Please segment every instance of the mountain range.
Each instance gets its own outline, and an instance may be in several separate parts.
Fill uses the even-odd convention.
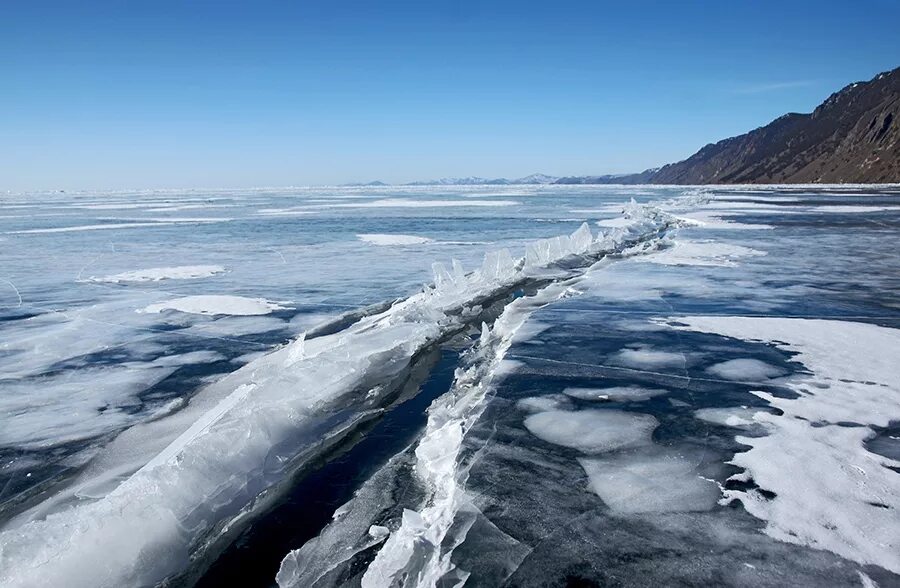
[[[501,185],[524,184],[724,184],[811,183],[885,183],[900,182],[900,67],[881,74],[869,81],[853,83],[835,93],[809,114],[788,113],[766,125],[744,134],[707,145],[686,160],[633,174],[614,174],[591,176],[556,177],[538,173],[518,179],[466,177],[415,182],[406,185]],[[383,185],[379,181],[368,185]]]

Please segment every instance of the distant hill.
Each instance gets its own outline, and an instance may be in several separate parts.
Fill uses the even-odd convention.
[[[558,179],[552,183],[559,184],[644,184],[648,183],[655,173],[659,172],[659,168],[653,168],[640,173],[632,174],[611,174],[596,176],[577,176],[563,177]]]
[[[659,184],[760,183],[877,183],[900,182],[900,68],[879,75],[870,81],[854,83],[832,95],[810,114],[786,114],[767,125],[740,136],[729,138],[706,146],[686,160],[664,166],[650,176],[647,182]]]
[[[550,176],[543,174],[533,174],[521,178],[511,179],[501,178],[489,179],[478,177],[450,178],[412,182],[404,185],[413,186],[442,185],[526,185],[553,184],[559,179],[554,176]]]

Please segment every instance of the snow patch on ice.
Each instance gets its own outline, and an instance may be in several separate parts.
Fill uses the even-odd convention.
[[[710,423],[737,428],[752,428],[757,424],[754,415],[759,412],[768,412],[759,408],[739,407],[727,407],[725,408],[707,408],[699,409],[694,413],[697,418]]]
[[[778,367],[756,359],[748,358],[740,358],[724,361],[707,368],[707,372],[718,377],[729,380],[748,382],[763,382],[766,380],[784,375],[785,371]]]
[[[767,255],[765,252],[739,245],[709,241],[675,240],[672,247],[647,256],[637,257],[634,261],[667,265],[719,266],[724,267],[734,267],[738,265],[737,261],[742,258]]]
[[[653,446],[632,450],[621,451],[594,457],[582,457],[578,459],[589,478],[589,486],[613,512],[627,514],[701,511],[712,510],[721,496],[718,486],[715,482],[702,477],[695,467],[700,458],[688,451]]]
[[[576,449],[585,453],[598,453],[641,445],[649,442],[652,433],[659,423],[654,416],[615,410],[596,410],[562,411],[555,410],[542,412],[528,416],[524,422],[525,427],[534,435],[546,442]]]
[[[410,199],[391,198],[371,201],[348,203],[315,205],[322,208],[437,208],[460,207],[499,207],[521,205],[519,201],[505,200],[426,200]]]
[[[900,330],[864,323],[842,321],[764,317],[704,316],[682,316],[669,319],[676,328],[714,334],[749,341],[768,343],[795,354],[792,359],[803,364],[812,374],[798,374],[785,383],[800,396],[789,400],[760,391],[754,393],[784,413],[780,416],[759,411],[752,417],[766,429],[767,437],[737,437],[738,442],[750,446],[750,451],[736,454],[730,463],[747,470],[738,479],[752,478],[759,488],[776,494],[774,498],[754,489],[725,491],[725,500],[740,500],[747,511],[766,522],[765,533],[780,540],[826,550],[860,563],[877,565],[897,573],[900,567],[900,477],[891,468],[900,468],[900,461],[867,451],[864,442],[876,435],[872,427],[884,427],[900,418],[900,364],[895,355],[900,346]]]
[[[394,234],[356,234],[357,238],[363,241],[374,245],[383,246],[403,246],[424,244],[434,242],[430,238],[412,235]]]
[[[705,229],[728,230],[760,230],[773,229],[773,225],[742,223],[737,221],[724,219],[722,212],[701,211],[686,213],[678,213],[678,218],[684,221],[689,225]]]
[[[181,280],[205,278],[226,271],[224,267],[217,265],[197,265],[191,266],[161,267],[130,271],[102,277],[91,277],[84,281],[110,283],[133,282],[155,282],[163,280],[177,279]]]
[[[228,295],[195,295],[176,299],[164,302],[152,304],[138,311],[144,313],[160,313],[167,310],[172,310],[191,314],[247,316],[268,314],[276,310],[288,308],[277,303],[261,298],[250,298]]]
[[[563,395],[548,395],[542,396],[528,397],[520,400],[515,404],[519,409],[525,412],[533,413],[557,410],[565,410],[570,408],[570,401]]]
[[[685,357],[683,353],[657,350],[647,347],[642,347],[638,348],[629,348],[623,349],[613,355],[609,361],[614,364],[625,366],[637,369],[656,369],[670,367],[683,367],[685,362]]]
[[[562,392],[568,396],[585,400],[606,400],[614,402],[640,402],[656,396],[667,394],[667,390],[657,389],[652,389],[639,386],[616,386],[618,387],[596,388],[585,388],[573,387],[567,388]]]

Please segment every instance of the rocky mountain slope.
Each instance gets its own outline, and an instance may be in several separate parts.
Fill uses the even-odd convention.
[[[867,183],[900,182],[900,68],[881,74],[870,81],[851,84],[830,97],[810,114],[787,114],[767,125],[740,136],[730,138],[706,146],[685,161],[664,166],[643,181],[658,184],[763,183]]]

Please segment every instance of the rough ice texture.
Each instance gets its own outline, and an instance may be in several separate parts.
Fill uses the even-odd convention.
[[[0,402],[0,414],[15,416],[6,420],[0,428],[0,446],[23,447],[33,449],[85,439],[124,427],[144,417],[135,410],[141,403],[138,393],[166,378],[181,366],[199,362],[210,362],[222,359],[222,355],[209,351],[196,351],[184,354],[165,356],[149,362],[130,361],[110,366],[100,366],[72,372],[64,372],[40,377],[40,387],[29,380],[4,382]],[[66,397],[66,403],[58,402],[60,397]]]
[[[598,388],[581,388],[575,387],[567,388],[562,392],[569,396],[585,400],[606,400],[614,402],[640,402],[656,396],[666,394],[667,390],[657,389],[652,389],[639,386],[616,386],[618,387]]]
[[[788,384],[800,397],[791,400],[760,392],[754,393],[784,414],[755,413],[754,420],[766,427],[767,437],[737,437],[738,441],[751,447],[749,451],[735,455],[731,463],[747,470],[737,478],[751,477],[760,488],[775,493],[774,499],[756,490],[726,490],[724,500],[739,499],[751,514],[766,521],[766,533],[777,539],[827,550],[860,563],[877,565],[896,573],[900,571],[900,476],[890,468],[900,468],[900,462],[865,450],[864,442],[876,435],[871,426],[884,427],[900,418],[900,362],[896,361],[900,342],[900,331],[870,324],[830,320],[710,316],[672,317],[680,328],[752,341],[768,342],[795,354],[793,358],[813,373],[794,377]]]
[[[356,234],[357,238],[363,241],[374,245],[385,246],[402,246],[424,244],[432,242],[432,239],[425,237],[411,235],[395,234]]]
[[[539,438],[550,443],[576,449],[585,453],[598,453],[640,445],[648,442],[658,423],[653,416],[614,410],[557,411],[539,412],[526,418],[524,424],[529,431]]]
[[[721,496],[716,482],[702,478],[697,469],[697,463],[701,457],[690,451],[651,446],[634,450],[621,451],[594,457],[583,457],[578,460],[588,476],[590,488],[615,512],[629,514],[712,510]]]
[[[496,369],[502,361],[516,334],[534,309],[566,295],[568,288],[565,283],[554,283],[541,290],[532,298],[519,298],[508,306],[489,331],[486,327],[479,341],[474,364],[464,370],[459,370],[450,391],[436,400],[429,408],[426,429],[415,450],[415,474],[429,495],[423,508],[417,511],[405,510],[399,528],[388,539],[362,577],[361,586],[365,588],[378,588],[395,585],[434,586],[456,566],[451,562],[453,548],[464,540],[469,526],[454,531],[457,514],[462,508],[472,508],[464,489],[466,471],[460,471],[459,455],[465,435],[483,411],[486,398],[498,376]],[[469,576],[465,571],[458,571],[463,578]]]
[[[747,358],[741,358],[726,361],[715,364],[705,370],[709,373],[715,376],[729,380],[749,382],[763,382],[766,380],[784,375],[786,373],[780,368],[759,360]]]
[[[196,279],[208,277],[225,271],[224,267],[216,265],[197,265],[191,266],[161,267],[130,271],[102,277],[91,277],[86,281],[111,283],[132,282],[154,282],[171,279]]]
[[[277,303],[260,298],[250,298],[228,295],[198,295],[180,298],[160,303],[152,304],[137,312],[150,313],[158,313],[169,310],[193,314],[212,315],[225,315],[242,316],[263,315],[286,308]]]

